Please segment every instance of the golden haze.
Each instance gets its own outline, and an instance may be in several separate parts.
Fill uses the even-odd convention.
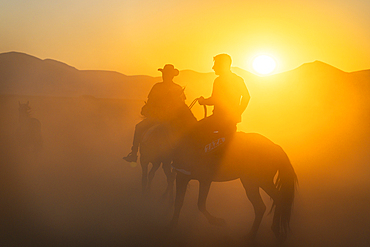
[[[3,30],[0,34],[2,42],[0,52],[15,51],[23,52],[43,58],[52,58],[75,66],[80,69],[99,69],[116,71],[130,75],[138,74],[159,75],[156,69],[167,63],[173,63],[180,69],[191,69],[202,72],[209,72],[212,65],[212,57],[220,53],[229,53],[233,58],[234,66],[251,70],[250,59],[261,53],[269,53],[275,57],[279,65],[277,72],[290,70],[304,63],[319,60],[327,63],[346,71],[353,71],[370,68],[369,28],[369,18],[367,14],[370,7],[368,2],[358,0],[354,1],[329,2],[325,1],[263,1],[254,3],[242,1],[194,1],[126,1],[122,2],[97,0],[93,2],[82,1],[74,2],[53,2],[46,4],[42,1],[36,1],[31,4],[17,5],[15,1],[6,1],[0,12],[4,20],[0,26]]]

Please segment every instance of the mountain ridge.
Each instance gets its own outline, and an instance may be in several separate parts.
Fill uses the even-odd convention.
[[[0,94],[25,95],[64,96],[70,96],[91,95],[95,97],[108,98],[140,99],[145,100],[150,89],[155,83],[161,81],[160,76],[156,77],[145,75],[126,75],[116,71],[104,70],[81,70],[62,62],[52,59],[41,59],[31,55],[24,53],[12,51],[0,54],[0,78],[2,78],[0,85]],[[312,78],[312,82],[306,84],[318,83],[313,81],[318,80],[332,82],[343,79],[356,82],[352,84],[360,84],[366,87],[370,77],[370,69],[353,72],[348,73],[326,63],[316,60],[316,61],[303,64],[295,69],[269,76],[261,77],[243,69],[236,67],[231,69],[244,78],[248,87],[253,90],[262,90],[263,84],[270,83],[272,88],[276,84],[288,84],[293,88],[297,86],[296,84],[302,84],[308,77]],[[210,94],[213,82],[216,76],[213,72],[202,73],[188,69],[180,71],[180,75],[175,78],[175,82],[186,88],[188,94],[192,97],[206,96]]]
[[[13,51],[8,52],[0,53],[0,62],[2,56],[11,56],[26,57],[34,59],[39,61],[43,61],[48,63],[52,63],[66,66],[67,67],[73,68],[79,71],[105,71],[114,72],[127,76],[145,76],[152,77],[154,76],[144,75],[143,74],[137,75],[127,75],[117,71],[109,70],[101,70],[97,69],[89,70],[84,70],[78,69],[68,64],[51,58],[41,59],[35,56],[26,53]],[[315,61],[311,62],[304,63],[294,69],[274,74],[272,75],[277,75],[286,73],[287,72],[308,67],[325,67],[333,69],[340,71],[344,73],[350,73],[365,72],[369,71],[370,73],[370,69],[359,70],[359,71],[346,72],[334,66],[316,59]],[[181,70],[181,72],[194,72],[200,74],[206,74],[213,73],[212,71],[208,72],[199,72],[194,70],[188,69],[184,69],[186,70]],[[232,67],[232,69],[237,69],[235,70],[243,71],[255,76],[259,76],[255,74],[239,67]]]

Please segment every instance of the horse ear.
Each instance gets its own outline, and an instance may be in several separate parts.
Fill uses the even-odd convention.
[[[19,102],[19,107],[21,104],[19,100]]]
[[[27,101],[27,105],[29,106],[29,101]]]

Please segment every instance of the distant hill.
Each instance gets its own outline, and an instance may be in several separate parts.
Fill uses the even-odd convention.
[[[85,95],[91,95],[96,97],[109,98],[145,99],[151,86],[159,79],[148,76],[129,76],[110,71],[102,71],[80,70],[68,65],[54,60],[48,59],[43,60],[23,53],[13,52],[0,54],[0,94],[28,95],[57,96],[71,97]]]
[[[128,76],[117,72],[93,70],[79,70],[61,62],[50,59],[42,60],[24,53],[14,52],[0,53],[0,94],[27,95],[58,96],[71,97],[89,95],[102,98],[145,99],[150,89],[154,83],[161,81],[161,78],[142,75]],[[260,77],[239,68],[233,68],[233,71],[244,78],[248,87],[253,95],[257,95],[266,90],[288,86],[288,88],[282,89],[283,93],[297,89],[304,84],[320,88],[333,86],[337,87],[334,82],[345,80],[347,84],[355,85],[364,90],[370,82],[370,70],[347,73],[320,61],[304,64],[294,70],[266,77]],[[184,70],[175,78],[176,82],[185,87],[189,100],[202,95],[209,96],[211,92],[213,80],[217,77],[212,73],[200,73],[189,70]]]

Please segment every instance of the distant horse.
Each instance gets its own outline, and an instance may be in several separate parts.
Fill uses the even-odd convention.
[[[282,242],[286,239],[289,225],[297,178],[294,170],[290,162],[288,157],[281,147],[259,134],[249,133],[237,132],[226,146],[223,155],[219,157],[221,162],[214,164],[210,164],[207,156],[196,151],[191,146],[187,146],[180,148],[176,151],[173,163],[173,167],[187,167],[191,174],[177,173],[176,184],[176,193],[174,213],[171,223],[171,228],[177,225],[187,186],[191,179],[199,180],[199,189],[198,208],[205,216],[211,224],[220,225],[226,225],[224,220],[213,216],[206,210],[206,199],[212,182],[222,182],[240,179],[245,189],[248,198],[254,207],[255,217],[252,227],[249,233],[249,237],[252,242],[255,238],[266,209],[266,207],[260,195],[259,188],[263,189],[273,200],[273,205],[271,210],[274,210],[272,229],[279,241]]]
[[[30,113],[31,109],[29,105],[29,100],[27,103],[23,104],[19,102],[19,124],[16,133],[17,138],[18,146],[21,150],[32,153],[37,155],[41,150],[43,145],[43,141],[41,133],[41,124],[39,120],[35,118],[31,117]]]
[[[162,163],[162,168],[167,178],[167,187],[163,197],[167,195],[173,196],[173,188],[176,175],[176,171],[172,171],[171,165],[172,161],[172,148],[169,134],[168,129],[164,124],[159,124],[150,128],[145,134],[140,144],[140,163],[142,170],[142,190],[144,194],[149,191],[156,171],[157,171]],[[149,165],[151,162],[152,167],[148,173]]]

